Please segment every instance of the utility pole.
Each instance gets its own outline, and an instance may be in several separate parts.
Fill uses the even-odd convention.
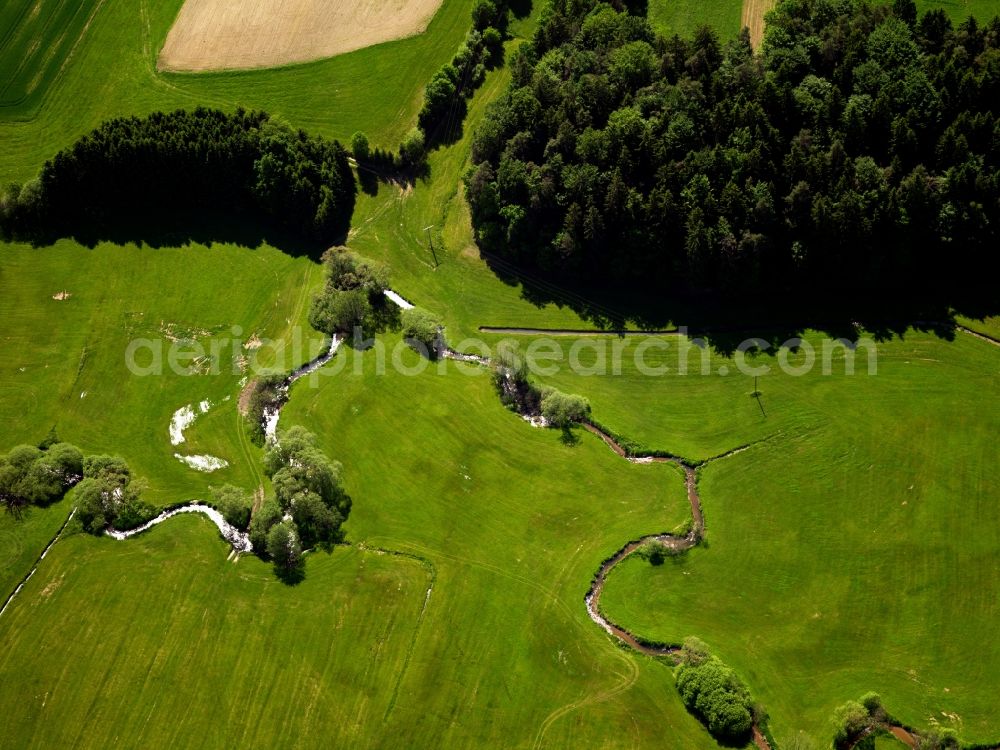
[[[434,259],[434,267],[437,268],[439,264],[433,244],[433,239],[430,231],[435,225],[430,225],[424,228],[424,230],[427,233],[429,248],[431,252]]]
[[[766,419],[767,416],[761,400],[761,393],[758,387],[758,377],[759,377],[756,373],[754,376],[754,390],[752,395],[756,400],[757,402],[763,417]]]

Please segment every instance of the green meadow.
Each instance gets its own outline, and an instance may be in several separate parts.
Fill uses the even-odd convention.
[[[989,688],[1000,667],[988,645],[1000,594],[994,566],[1000,498],[994,437],[1000,426],[998,349],[963,333],[950,343],[912,330],[904,338],[878,344],[877,374],[868,375],[861,365],[851,377],[835,359],[832,375],[787,376],[772,358],[752,362],[774,370],[759,379],[760,401],[752,397],[753,379],[741,374],[719,376],[718,368],[736,363],[714,354],[710,373],[650,378],[625,370],[621,376],[576,378],[576,389],[589,395],[597,419],[651,447],[699,460],[745,444],[750,449],[705,467],[699,478],[708,543],[657,568],[633,556],[610,573],[602,601],[603,611],[614,621],[652,640],[676,641],[695,633],[744,677],[770,713],[777,740],[788,740],[799,730],[822,740],[834,707],[871,690],[881,693],[888,709],[906,724],[926,727],[928,719],[957,729],[966,741],[995,741],[1000,716]],[[549,380],[568,388],[569,376]],[[792,356],[789,364],[802,365],[804,355]]]
[[[588,432],[537,429],[502,407],[485,372],[453,363],[427,365],[389,333],[364,353],[347,346],[315,377],[295,384],[280,425],[303,425],[318,435],[324,451],[344,464],[344,482],[354,501],[343,547],[307,554],[305,580],[288,587],[254,556],[227,560],[229,549],[204,517],[179,517],[125,543],[69,531],[0,619],[0,748],[292,746],[566,748],[718,747],[678,698],[669,664],[625,649],[589,620],[582,597],[602,560],[639,535],[683,529],[690,516],[681,471],[669,465],[629,465]],[[748,444],[748,450],[704,467],[699,477],[708,543],[658,567],[630,557],[611,573],[601,602],[607,616],[646,638],[676,641],[695,634],[737,671],[771,715],[770,729],[780,744],[802,734],[827,747],[833,708],[874,689],[896,717],[916,727],[953,726],[970,743],[1000,740],[1000,662],[991,643],[1000,597],[996,434],[1000,431],[1000,351],[960,330],[951,341],[913,330],[878,344],[878,374],[843,374],[843,352],[834,355],[832,375],[785,376],[770,355],[752,361],[773,368],[755,384],[725,355],[689,350],[689,375],[676,374],[681,338],[668,337],[644,356],[668,374],[648,378],[635,366],[633,339],[617,375],[559,372],[536,380],[589,398],[596,421],[645,447],[701,461]],[[178,236],[85,246],[69,238],[44,247],[0,245],[0,451],[56,432],[86,452],[122,454],[157,506],[207,496],[212,485],[271,490],[237,407],[245,369],[138,377],[125,368],[130,341],[179,339],[285,371],[315,355],[325,341],[307,326],[308,302],[324,281],[318,262],[268,245]],[[471,0],[445,0],[425,34],[315,63],[240,73],[160,74],[154,60],[182,1],[18,2],[1,9],[3,92],[0,99],[0,181],[28,180],[47,158],[108,117],[192,106],[261,108],[299,128],[344,140],[360,129],[379,147],[394,149],[415,120],[425,82],[452,54],[468,29]],[[394,290],[444,318],[450,343],[464,349],[481,325],[586,328],[573,292],[548,286],[550,302],[536,303],[520,283],[500,279],[476,250],[461,185],[476,125],[508,83],[509,70],[498,69],[471,100],[461,139],[429,154],[430,177],[409,187],[383,182],[359,197],[347,246],[392,267]],[[15,587],[68,516],[73,495],[51,507],[0,518],[0,597]],[[702,22],[732,34],[740,5],[654,2],[648,12],[659,29],[686,33]],[[176,409],[211,402],[174,447],[167,428]],[[210,475],[187,468],[173,454],[213,454],[230,465]],[[598,363],[597,349],[621,339],[587,338],[578,355],[584,366]],[[993,1],[947,8],[952,17],[991,14]],[[512,47],[530,36],[539,7],[514,25]],[[997,318],[959,322],[997,339]],[[255,334],[276,344],[255,351],[241,346]]]
[[[419,562],[347,549],[310,559],[310,576],[299,588],[278,583],[268,567],[253,558],[228,563],[226,546],[208,520],[188,516],[126,544],[79,534],[59,541],[47,558],[44,573],[36,575],[0,624],[5,649],[0,664],[2,702],[5,707],[4,747],[196,747],[269,744],[283,746],[345,742],[363,728],[377,731],[393,697],[392,689],[418,631],[430,573]]]
[[[263,368],[277,364],[285,371],[319,352],[323,337],[309,330],[306,319],[310,297],[323,278],[320,268],[306,259],[296,259],[267,247],[252,249],[218,245],[155,249],[105,244],[91,250],[64,241],[51,248],[4,246],[0,288],[0,319],[4,320],[0,410],[7,444],[38,443],[53,427],[61,438],[89,453],[113,452],[127,457],[134,472],[148,483],[147,498],[162,505],[207,495],[206,475],[193,472],[173,455],[214,454],[231,465],[211,475],[212,484],[232,483],[256,488],[260,451],[249,444],[236,409],[243,372],[234,358],[253,357]],[[196,409],[205,400],[212,405],[185,433],[185,443],[171,445],[169,426],[174,412],[190,404]],[[128,371],[126,357],[131,341],[158,341],[162,375],[140,373],[153,369],[155,352],[146,346],[135,350],[136,376]],[[186,353],[181,340],[188,340],[192,353],[220,351],[220,364],[215,374]],[[255,334],[278,345],[251,351],[242,346]],[[63,301],[52,299],[64,291],[71,295]],[[170,361],[171,349],[177,352],[174,369]]]
[[[651,0],[648,4],[647,15],[655,29],[661,34],[670,35],[677,34],[683,37],[690,36],[698,27],[706,25],[711,26],[724,39],[729,39],[740,31],[742,4],[741,0],[708,0],[704,2],[678,2],[674,0]]]
[[[741,0],[705,0],[698,2],[671,0],[649,0],[647,15],[654,27],[659,33],[667,35],[677,34],[683,37],[688,36],[701,26],[707,25],[713,28],[724,42],[740,31],[742,5]],[[994,0],[916,0],[919,13],[934,9],[943,9],[956,25],[971,16],[984,23],[996,15],[1000,9]]]
[[[101,5],[97,0],[41,2],[37,0],[13,0],[0,9],[0,70],[4,71],[4,79],[0,84],[0,113],[31,111],[43,97],[49,85],[59,76],[77,45],[86,34],[92,18]]]

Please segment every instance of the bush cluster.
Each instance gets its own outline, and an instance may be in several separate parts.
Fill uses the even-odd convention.
[[[84,459],[81,452],[69,443],[54,442],[45,444],[41,447],[18,445],[5,454],[0,454],[0,503],[12,514],[19,515],[27,505],[47,505],[63,497],[66,491],[82,480]]]
[[[253,384],[248,403],[246,416],[250,429],[250,438],[255,445],[262,445],[265,439],[264,426],[264,419],[265,411],[279,408],[286,402],[288,397],[286,387],[289,376],[279,373],[272,373],[259,376]]]
[[[442,330],[442,322],[438,317],[423,309],[414,307],[401,312],[402,336],[415,350],[432,359],[436,357],[439,350],[443,345]]]
[[[753,706],[748,690],[732,669],[707,652],[705,644],[694,638],[689,638],[685,642],[681,652],[681,661],[676,672],[676,684],[683,701],[689,710],[701,719],[714,737],[726,743],[742,743],[748,740],[753,726]]]
[[[546,386],[540,387],[530,382],[527,364],[523,357],[512,348],[499,346],[492,363],[492,379],[503,404],[523,415],[544,417],[552,426],[565,429],[576,423],[588,421],[591,410],[589,402],[582,396],[564,393],[552,387]]]
[[[748,292],[807,283],[854,290],[966,287],[995,277],[1000,214],[1000,19],[982,27],[972,18],[955,28],[941,9],[917,17],[913,0],[897,0],[892,7],[855,0],[789,0],[771,12],[761,55],[753,54],[746,33],[723,46],[708,27],[688,39],[659,37],[645,19],[596,0],[553,0],[544,12],[532,42],[521,46],[511,58],[512,82],[476,131],[466,187],[478,243],[486,251],[560,275],[599,278],[662,288],[663,284]]]
[[[379,329],[387,311],[387,305],[384,293],[389,286],[389,271],[386,266],[366,260],[342,247],[331,249],[324,254],[323,261],[327,270],[327,280],[323,291],[314,298],[309,315],[309,322],[315,329],[330,335],[351,333],[356,326],[368,325]]]
[[[565,428],[572,424],[586,421],[590,414],[591,408],[587,399],[579,395],[573,394],[566,394],[552,387],[545,387],[540,390],[541,400],[540,408],[542,416],[554,427]]]
[[[131,472],[124,459],[114,456],[96,455],[86,457],[83,461],[83,478],[76,487],[77,516],[84,530],[98,535],[110,526],[120,530],[128,530],[142,525],[157,515],[157,509],[142,500],[140,488],[133,484]]]
[[[341,526],[350,512],[351,500],[341,484],[341,463],[331,460],[319,450],[315,436],[303,428],[296,426],[281,434],[280,440],[269,448],[264,458],[264,467],[274,486],[275,498],[266,500],[249,522],[250,540],[255,550],[272,558],[279,570],[290,571],[299,565],[302,548],[336,543],[341,540]]]
[[[228,523],[240,530],[247,530],[250,521],[252,508],[252,499],[245,491],[232,485],[226,485],[211,488],[214,499],[214,505]]]
[[[418,126],[407,135],[400,147],[400,161],[407,166],[417,166],[425,159],[427,147],[442,143],[450,143],[460,134],[467,109],[467,101],[482,84],[488,71],[503,62],[503,45],[512,8],[509,0],[477,0],[472,11],[473,26],[451,60],[436,71],[425,88],[422,107],[418,115]]]

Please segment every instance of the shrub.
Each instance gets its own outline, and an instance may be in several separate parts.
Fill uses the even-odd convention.
[[[655,566],[661,566],[670,552],[665,545],[655,540],[649,540],[642,545],[638,552],[639,556],[645,559]]]
[[[376,308],[385,308],[384,291],[389,285],[389,272],[387,266],[366,260],[344,248],[334,248],[324,253],[323,262],[327,269],[327,280],[324,290],[314,298],[309,316],[310,323],[315,329],[331,335],[338,333],[349,333],[357,326],[368,321]]]
[[[353,134],[351,141],[351,149],[355,159],[359,162],[363,162],[368,160],[370,156],[370,144],[368,138],[364,133],[359,131]]]
[[[424,131],[419,128],[412,128],[404,138],[399,148],[399,156],[402,167],[418,167],[422,165],[426,159],[425,146],[425,138]]]
[[[871,724],[871,718],[866,707],[859,702],[851,700],[843,704],[836,709],[833,716],[834,732],[834,746],[839,747],[845,747],[861,732]]]
[[[155,517],[157,510],[150,505],[141,501],[139,489],[132,484],[131,472],[123,459],[117,456],[96,455],[83,458],[83,477],[76,489],[76,499],[77,515],[84,530],[97,535],[110,526],[123,530],[134,528]]]
[[[686,706],[703,721],[711,734],[719,740],[725,742],[745,742],[749,737],[753,725],[752,704],[748,690],[730,668],[708,653],[703,643],[694,639],[688,639],[685,643],[681,653],[681,662],[676,673],[677,688]]]
[[[220,487],[211,488],[215,501],[215,505],[228,523],[241,530],[247,530],[250,521],[252,508],[252,501],[249,495],[242,489],[227,484]]]
[[[293,524],[287,521],[282,521],[272,526],[267,534],[266,546],[267,552],[277,568],[282,571],[291,571],[301,563],[302,550],[296,530]]]
[[[403,311],[401,316],[402,324],[402,337],[412,346],[423,354],[432,358],[436,355],[441,339],[440,333],[442,326],[440,319],[428,312],[419,308],[412,308]]]
[[[868,692],[860,698],[860,702],[864,707],[870,716],[877,722],[881,722],[887,720],[887,713],[884,708],[880,694],[873,692]]]
[[[342,468],[341,464],[328,458],[318,447],[315,436],[303,428],[296,426],[281,434],[281,439],[266,452],[264,460],[265,471],[273,482],[279,514],[291,514],[299,538],[307,545],[318,543],[334,543],[340,540],[340,527],[351,511],[351,499],[342,486],[340,475]]]
[[[249,526],[249,538],[255,552],[262,557],[267,553],[267,535],[271,528],[282,520],[282,512],[280,507],[274,499],[267,499],[252,517]]]
[[[357,326],[362,324],[372,311],[368,295],[360,289],[346,291],[331,291],[317,296],[314,300],[310,311],[309,322],[315,329],[331,335],[339,333],[349,333]]]
[[[541,409],[542,414],[551,425],[558,427],[567,427],[572,424],[585,421],[590,413],[590,406],[588,401],[581,396],[573,394],[566,394],[550,388],[542,390]]]
[[[956,750],[961,746],[956,733],[954,729],[948,728],[932,728],[919,738],[917,746],[918,750]]]
[[[141,500],[137,492],[131,489],[126,492],[122,501],[118,503],[116,517],[109,523],[116,529],[124,531],[136,528],[155,518],[158,514],[158,510],[148,503]]]
[[[0,454],[0,501],[10,513],[19,514],[26,505],[45,505],[61,498],[68,489],[81,480],[83,472],[83,458],[81,452],[74,446],[64,443],[48,443],[46,450],[27,445],[16,446],[5,455]]]
[[[503,61],[503,35],[495,28],[491,27],[485,29],[482,33],[482,42],[487,54],[486,64],[491,68],[496,67]]]
[[[86,478],[79,483],[76,489],[76,499],[77,517],[86,532],[97,534],[107,527],[111,520],[109,512],[110,500],[105,486],[93,478]]]
[[[472,11],[473,28],[480,31],[484,30],[488,27],[497,26],[499,19],[497,7],[492,0],[477,0]]]
[[[340,539],[340,528],[343,522],[343,518],[337,510],[326,505],[316,493],[306,490],[294,495],[290,502],[292,516],[303,545],[309,547],[318,543],[332,544]]]
[[[504,405],[523,414],[539,414],[541,394],[539,390],[531,384],[528,378],[528,368],[525,359],[514,348],[499,346],[492,363],[492,378],[501,400]]]
[[[247,419],[251,426],[251,438],[255,444],[262,444],[264,439],[264,411],[280,407],[287,399],[286,376],[280,373],[273,373],[259,377],[253,385],[247,409]]]

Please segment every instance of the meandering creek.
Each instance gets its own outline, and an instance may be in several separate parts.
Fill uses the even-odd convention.
[[[704,534],[704,519],[697,484],[697,469],[745,450],[750,446],[742,446],[696,465],[676,456],[632,456],[611,436],[593,424],[585,423],[583,427],[604,441],[616,454],[633,463],[673,463],[684,471],[686,489],[692,516],[691,529],[685,534],[659,533],[647,535],[629,542],[604,561],[594,576],[583,599],[590,619],[612,636],[639,652],[654,656],[673,656],[680,650],[680,646],[651,644],[610,620],[600,610],[600,598],[608,575],[615,566],[650,541],[659,543],[674,553],[680,553],[699,545]],[[219,511],[201,502],[192,503],[166,510],[142,526],[128,531],[107,530],[107,535],[117,540],[124,540],[146,531],[174,516],[184,513],[200,513],[209,518],[236,553],[252,552],[252,547],[248,535],[227,522]],[[343,339],[335,336],[327,350],[291,373],[280,386],[281,395],[286,397],[292,384],[322,367],[334,357]],[[175,414],[170,426],[171,444],[176,445],[184,441],[183,432],[195,419],[193,407],[184,407]],[[263,415],[265,434],[270,442],[277,440],[277,427],[282,406],[287,399],[282,397],[280,404],[266,410]],[[33,568],[0,609],[0,616],[35,572],[39,564],[59,538],[73,516],[74,510],[41,555]],[[919,737],[895,724],[879,724],[909,746],[916,747]],[[445,357],[486,366],[491,364],[488,358],[445,349],[440,353]],[[392,290],[385,290],[385,296],[403,309],[413,309],[414,305]],[[753,742],[762,750],[771,750],[768,742],[758,727],[753,726]],[[537,414],[520,414],[534,426],[545,426],[544,418]],[[199,406],[202,412],[207,411],[207,402]]]

